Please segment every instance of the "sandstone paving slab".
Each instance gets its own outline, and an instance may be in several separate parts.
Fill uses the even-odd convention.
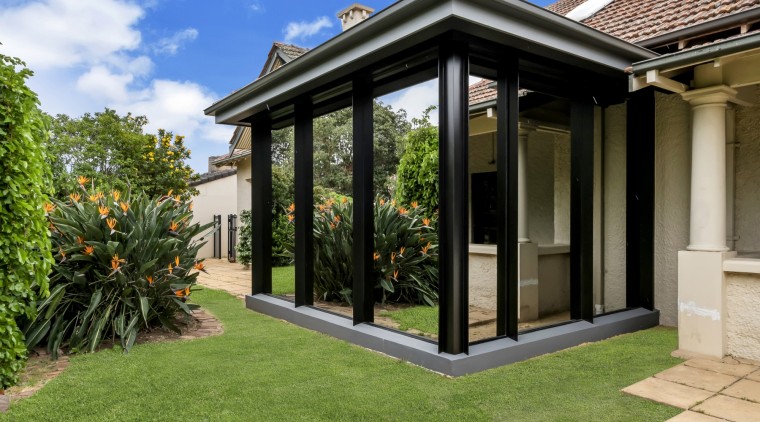
[[[686,411],[672,418],[667,420],[666,422],[714,422],[725,421],[725,419],[715,417],[696,412],[690,411]]]
[[[745,377],[759,368],[755,366],[739,363],[738,361],[734,361],[734,363],[727,363],[719,361],[698,358],[689,360],[684,363],[687,366],[689,366],[712,371],[728,375],[739,377]]]
[[[760,418],[760,404],[719,394],[708,399],[690,410],[704,413],[713,416],[736,422],[757,422]]]
[[[760,382],[760,369],[757,370],[746,377],[746,379],[747,379]]]
[[[725,389],[720,393],[722,394],[741,399],[749,400],[760,404],[760,382],[746,379],[743,379]],[[758,415],[758,420],[760,420],[760,415]]]
[[[655,377],[665,380],[709,391],[717,392],[740,379],[734,376],[722,374],[707,370],[688,366],[682,364],[656,374]]]
[[[652,377],[639,382],[623,389],[622,391],[629,394],[683,409],[688,409],[701,401],[704,401],[715,394],[709,391]]]

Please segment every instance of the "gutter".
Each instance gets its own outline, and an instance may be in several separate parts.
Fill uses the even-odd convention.
[[[707,33],[725,29],[729,27],[746,23],[760,19],[760,6],[749,10],[725,17],[717,19],[658,36],[634,43],[640,46],[650,48],[672,43],[678,41]]]
[[[718,58],[758,48],[760,48],[760,34],[754,34],[749,36],[708,45],[704,47],[673,53],[633,64],[633,77],[645,75],[649,70],[656,70],[665,71],[698,64],[703,62],[707,62]]]

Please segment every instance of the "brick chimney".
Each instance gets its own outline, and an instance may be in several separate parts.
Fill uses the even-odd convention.
[[[355,3],[338,13],[337,16],[342,22],[342,30],[345,31],[360,23],[369,17],[374,11],[372,8]]]

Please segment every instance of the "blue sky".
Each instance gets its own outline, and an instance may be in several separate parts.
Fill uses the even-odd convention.
[[[146,115],[150,119],[149,132],[162,128],[187,136],[187,142],[193,153],[191,164],[196,171],[203,172],[207,169],[207,156],[225,154],[233,128],[213,124],[213,119],[204,116],[202,110],[216,100],[254,80],[259,74],[273,41],[285,41],[306,47],[314,47],[339,33],[341,29],[336,13],[355,1],[351,0],[290,1],[256,0],[229,0],[209,1],[187,0],[38,0],[34,1],[0,0],[0,54],[21,57],[36,74],[28,83],[40,96],[43,111],[53,114],[63,113],[73,116],[114,107],[121,115],[127,112]],[[392,4],[392,0],[367,0],[360,3],[380,10]],[[532,1],[541,7],[554,1]]]

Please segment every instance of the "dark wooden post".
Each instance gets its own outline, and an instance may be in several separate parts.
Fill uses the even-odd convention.
[[[307,98],[295,104],[295,207],[295,306],[313,305],[314,269],[313,226],[313,124],[312,105]]]
[[[571,214],[570,218],[571,252],[571,318],[592,321],[594,309],[593,298],[593,217],[594,149],[594,107],[593,103],[573,101],[571,105]]]
[[[272,262],[271,258],[272,248],[272,174],[271,151],[272,138],[270,118],[268,112],[262,111],[251,118],[252,191],[251,196],[252,222],[252,294],[272,293],[272,279],[271,275]]]

